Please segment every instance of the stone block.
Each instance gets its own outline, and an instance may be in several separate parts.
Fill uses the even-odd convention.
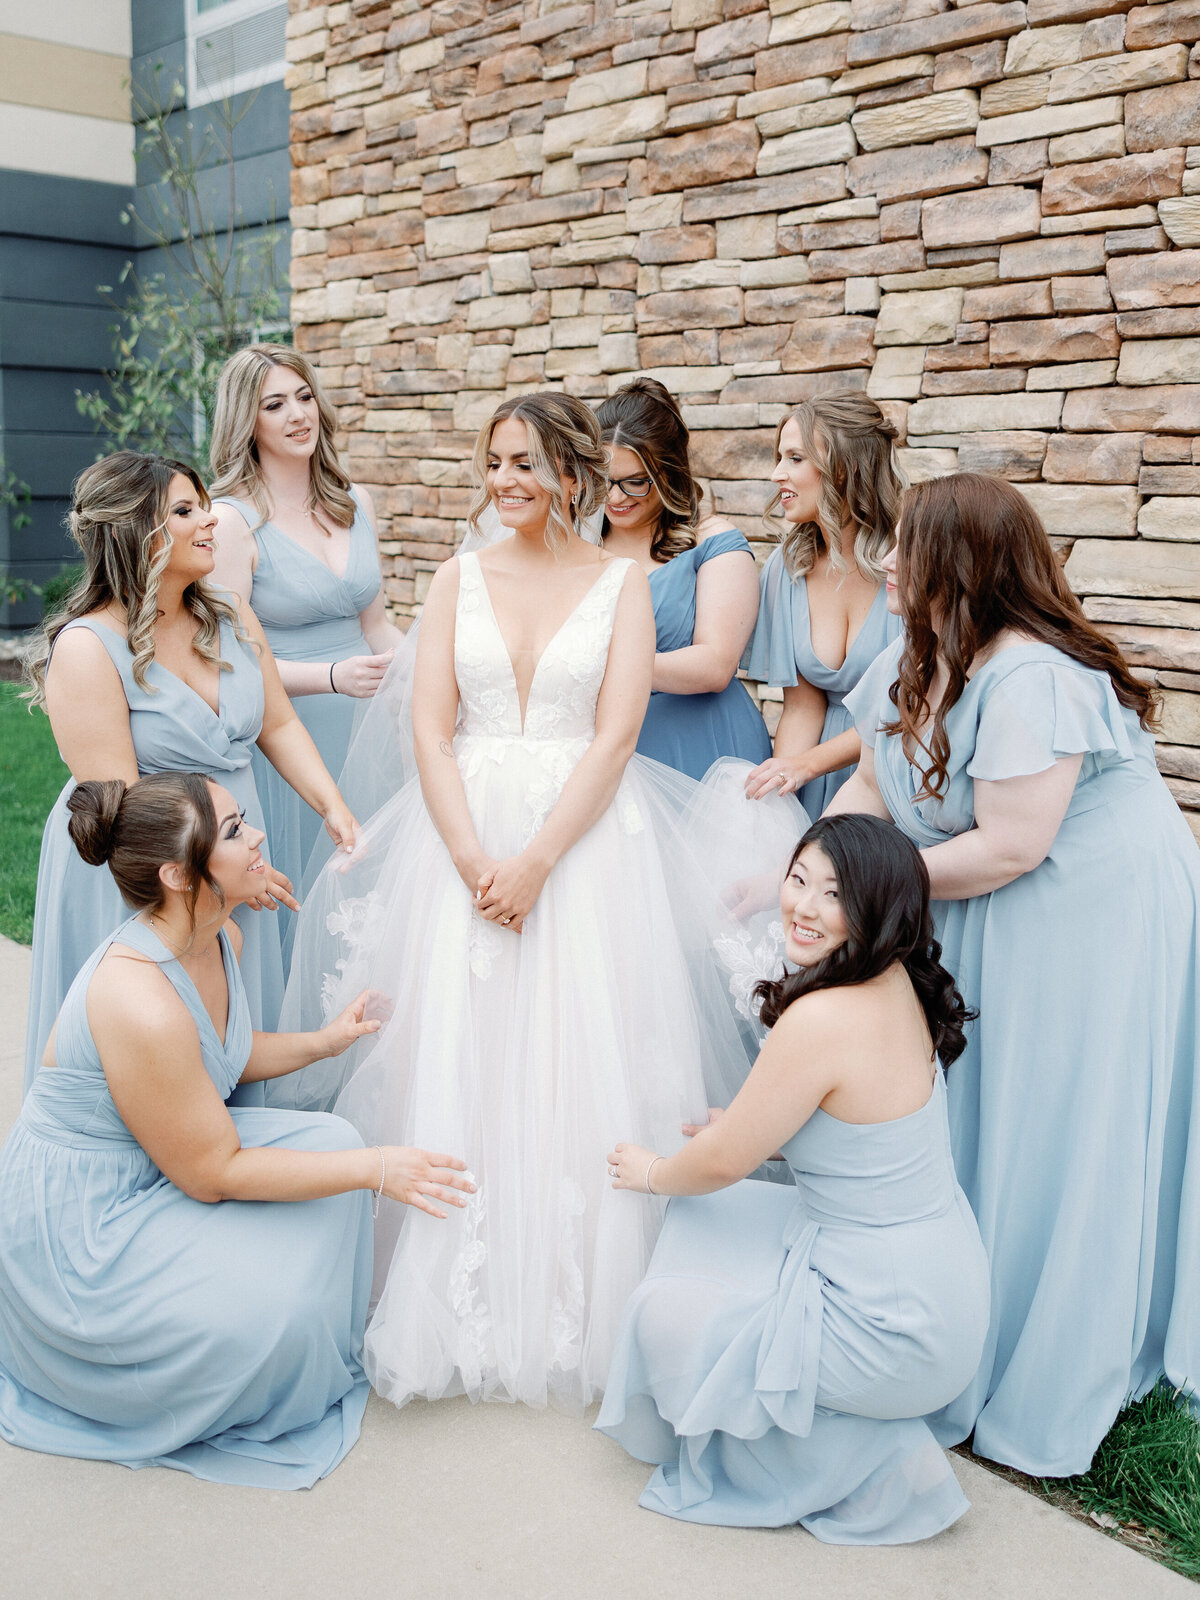
[[[515,329],[529,324],[533,318],[532,296],[528,294],[513,294],[500,296],[482,297],[471,301],[467,308],[467,328],[474,332],[501,329]]]
[[[840,281],[820,284],[783,285],[763,290],[748,290],[745,295],[745,318],[747,323],[770,325],[788,319],[836,316],[842,313],[844,305],[844,291]]]
[[[1048,161],[1048,139],[1038,139],[997,146],[990,153],[988,184],[995,186],[1033,182],[1040,183]]]
[[[851,119],[855,135],[862,148],[868,152],[905,145],[929,143],[975,130],[979,123],[979,95],[974,89],[961,89],[858,112]],[[988,4],[990,0],[980,0],[980,4]]]
[[[1200,695],[1184,690],[1167,688],[1161,691],[1161,717],[1157,735],[1165,742],[1181,746],[1200,746]],[[1197,785],[1184,784],[1178,780],[1171,780],[1168,786],[1177,797],[1184,795],[1190,800],[1195,800]],[[1196,814],[1194,808],[1184,813],[1199,840],[1200,832],[1192,821]]]
[[[636,258],[642,264],[657,264],[708,259],[717,255],[715,228],[709,223],[687,227],[672,227],[644,231],[637,237]]]
[[[847,34],[835,34],[825,37],[771,48],[758,52],[755,57],[755,92],[760,93],[782,85],[822,76],[840,74],[846,66]]]
[[[387,293],[386,320],[393,326],[422,327],[435,327],[450,321],[455,315],[456,283],[452,280],[391,290]]]
[[[1124,49],[1125,17],[1118,12],[1107,16],[1094,18],[1085,24],[1081,45],[1081,59],[1086,60],[1098,57],[1115,55]]]
[[[723,14],[722,0],[672,0],[670,11],[671,28],[678,33],[694,29],[701,29],[720,22]]]
[[[915,399],[920,395],[923,375],[925,348],[921,346],[896,346],[879,350],[867,382],[867,394],[874,399]]]
[[[806,103],[818,103],[827,99],[834,91],[833,80],[827,77],[805,77],[798,81],[785,81],[771,88],[740,95],[736,111],[739,117],[753,117]]]
[[[1200,245],[1200,195],[1174,199],[1164,199],[1159,203],[1158,213],[1162,226],[1172,243],[1181,247]]]
[[[1131,386],[1141,386],[1167,384],[1190,384],[1200,382],[1200,338],[1169,338],[1154,340],[1126,339],[1121,343],[1117,382]]]
[[[771,22],[768,42],[771,47],[843,32],[850,26],[850,0],[822,0],[822,2],[797,9],[786,15],[776,16]],[[742,28],[745,24],[740,20],[734,26]]]
[[[883,242],[920,237],[921,205],[920,201],[906,201],[882,208],[879,219],[880,229],[880,238]]]
[[[1125,101],[1125,133],[1127,149],[1133,152],[1146,152],[1175,146],[1200,144],[1200,81],[1176,83],[1131,94]]]
[[[646,366],[642,369],[645,374],[661,383],[673,393],[714,394],[724,389],[730,382],[733,376],[733,366],[697,366],[686,364],[663,366]]]
[[[998,39],[939,53],[935,60],[933,88],[935,93],[955,88],[982,85],[1002,77],[1005,48],[1004,41]]]
[[[1043,137],[1050,137],[1112,124],[1121,121],[1125,105],[1120,97],[1105,97],[1067,105],[1044,106],[1038,109],[983,119],[976,131],[976,142],[982,148]],[[1135,146],[1129,143],[1127,131],[1127,147],[1147,149],[1178,141],[1159,140],[1156,145]],[[1165,91],[1145,91],[1150,95]]]
[[[1147,463],[1162,464],[1191,464],[1195,459],[1193,442],[1188,439],[1167,435],[1148,437],[1143,447],[1143,461]],[[1151,492],[1143,489],[1142,492]]]
[[[875,355],[872,339],[874,320],[868,317],[842,316],[797,319],[793,325],[791,336],[782,354],[782,368],[785,373],[822,371],[831,368],[870,367]]]
[[[1114,315],[1087,316],[993,323],[990,344],[992,363],[998,365],[1015,364],[1026,365],[1050,361],[1073,362],[1117,357],[1120,348]]]
[[[1137,532],[1137,490],[1114,485],[1096,486],[1088,484],[1060,483],[1021,484],[1021,492],[1040,518],[1043,526],[1052,539],[1132,539]]]
[[[1200,304],[1200,250],[1180,250],[1113,259],[1108,265],[1108,283],[1119,311],[1150,308]]]
[[[991,83],[983,88],[980,99],[981,114],[989,119],[1029,112],[1046,104],[1050,83],[1049,72]]]
[[[1109,385],[1114,381],[1117,364],[1115,358],[1053,365],[1044,367],[1031,367],[1027,369],[1025,388],[1030,391],[1057,389],[1071,390],[1080,388],[1101,387]]]
[[[998,4],[993,0],[981,0],[970,5],[852,34],[847,50],[847,60],[853,66],[930,50],[939,51],[1020,33],[1026,27],[1026,7],[1018,0]]]
[[[1200,432],[1200,387],[1189,385],[1160,385],[1155,386],[1074,391],[1067,396],[1063,411],[1063,429],[1070,432],[1155,432],[1193,435]]]
[[[485,250],[487,246],[491,214],[485,211],[427,217],[425,222],[424,237],[426,258],[433,259],[475,253]]]
[[[677,193],[641,197],[629,200],[626,207],[626,227],[632,232],[675,228],[679,226],[682,214],[683,196]]]
[[[1043,280],[1024,283],[1010,283],[969,290],[964,294],[961,317],[965,321],[984,321],[988,322],[1027,317],[1051,317],[1054,311],[1050,284]]]
[[[1180,194],[1184,167],[1183,149],[1169,149],[1115,159],[1054,167],[1046,174],[1042,188],[1042,210],[1047,215],[1132,206]]]
[[[911,293],[895,293],[884,296],[875,328],[875,342],[878,346],[939,344],[952,341],[961,317],[964,293],[960,287],[940,290]]]
[[[1136,561],[1130,561],[1130,552],[1106,540],[1082,537],[1074,544],[1064,572],[1076,594],[1104,594],[1134,598],[1200,599],[1200,546],[1180,542],[1143,540],[1138,544]]]
[[[495,253],[489,260],[488,273],[492,294],[532,291],[534,284],[529,255],[525,252]]]
[[[859,276],[904,273],[918,270],[924,266],[924,250],[918,241],[900,241],[895,243],[838,250],[814,251],[808,260],[813,282]]]
[[[752,259],[743,261],[739,280],[742,288],[748,290],[795,284],[806,284],[811,280],[807,258],[803,256],[786,256],[767,259]]]
[[[1004,432],[976,433],[963,438],[958,453],[958,467],[960,471],[995,475],[1014,481],[1038,480],[1047,447],[1047,436],[1043,433],[1026,430]]]
[[[736,96],[733,94],[688,102],[674,106],[668,113],[665,129],[666,134],[690,131],[730,121],[735,117]]]
[[[1112,310],[1113,303],[1106,279],[1100,276],[1087,277],[1060,277],[1049,280],[1054,312],[1058,314],[1084,314]],[[1123,333],[1118,320],[1118,334]]]
[[[1078,23],[1024,30],[1008,38],[1003,72],[1008,76],[1042,72],[1077,62],[1080,58],[1083,24]]]
[[[476,346],[471,352],[466,368],[466,388],[471,389],[490,389],[503,388],[511,358],[511,347],[506,345]]]
[[[716,253],[719,258],[744,262],[775,257],[777,250],[777,223],[774,215],[765,215],[719,220],[716,224]]]
[[[999,266],[1000,279],[1011,278],[1027,279],[1100,271],[1104,267],[1106,257],[1102,235],[1079,235],[1073,236],[1022,241],[1002,245]]]
[[[1170,0],[1170,3],[1135,6],[1126,14],[1125,47],[1130,50],[1142,50],[1177,41],[1190,43],[1200,39],[1200,0]]]
[[[898,468],[910,486],[958,471],[958,452],[953,449],[932,447],[916,448],[896,448],[895,455]]]
[[[1148,539],[1200,543],[1200,497],[1194,495],[1155,496],[1144,503],[1138,515],[1137,526],[1139,534]],[[1196,469],[1175,469],[1187,471]]]
[[[704,69],[751,55],[766,46],[772,20],[764,11],[749,16],[736,18],[701,30],[696,35],[693,60],[697,69]]]
[[[842,199],[846,194],[846,170],[842,165],[827,167],[721,185],[694,191],[684,198],[683,221],[687,223],[785,210],[792,207],[816,205]]]
[[[548,161],[558,157],[570,157],[580,148],[600,147],[651,138],[661,132],[666,120],[667,104],[665,95],[657,95],[593,108],[547,119],[541,138],[533,141],[541,145],[541,157]],[[482,154],[488,155],[494,147],[484,147]],[[456,170],[459,160],[460,152],[456,156]]]
[[[1129,93],[1179,81],[1187,76],[1187,45],[1171,44],[1160,48],[1106,57],[1060,68],[1052,73],[1048,101],[1052,104],[1083,100],[1102,95]]]
[[[896,149],[856,157],[848,163],[847,180],[850,191],[856,195],[874,194],[881,203],[912,198],[922,198],[986,184],[988,173],[988,155],[970,138],[958,138],[908,149]]]
[[[738,326],[743,322],[743,294],[739,287],[719,287],[715,288],[649,294],[640,303],[638,309],[638,331],[642,334],[669,333],[694,328],[708,329]]]
[[[748,171],[755,171],[763,177],[792,171],[821,167],[848,160],[855,155],[858,148],[854,134],[845,123],[831,126],[800,130],[763,143],[761,150],[757,150],[757,134],[755,140],[756,165],[752,156]],[[745,176],[741,171],[730,176]],[[711,177],[701,181],[713,181]]]
[[[816,250],[875,244],[880,243],[880,233],[877,219],[866,218],[806,224],[799,229],[801,251],[806,252]],[[792,239],[796,230],[787,229],[781,233],[781,238]]]
[[[565,113],[574,113],[613,103],[631,100],[645,95],[647,91],[648,61],[642,60],[598,71],[583,73],[570,79],[566,92]]]
[[[775,464],[775,429],[737,429],[732,430],[704,430],[691,441],[690,458],[693,471],[700,477],[721,479],[744,478],[768,479]]]
[[[1042,475],[1049,482],[1112,484],[1137,484],[1144,435],[1140,433],[1120,434],[1075,434],[1063,433],[1050,436]]]
[[[959,396],[918,400],[911,408],[908,417],[908,433],[917,436],[997,431],[1001,432],[1054,429],[1058,427],[1064,400],[1062,393],[1049,392],[1035,395],[1025,394]]]
[[[460,187],[470,187],[509,177],[542,172],[543,163],[543,139],[539,134],[506,139],[486,146],[473,146],[453,153],[453,165]]]
[[[760,134],[765,138],[775,138],[787,133],[847,122],[855,102],[852,96],[842,96],[816,102],[804,103],[761,114],[754,119]]]
[[[972,395],[1009,393],[1024,390],[1026,386],[1026,374],[1023,368],[998,368],[990,370],[960,370],[930,371],[925,374],[921,390],[922,396],[936,396],[966,394]]]
[[[665,266],[661,269],[660,286],[665,293],[685,290],[740,286],[741,263],[735,261],[702,260]]]
[[[1050,165],[1057,166],[1116,159],[1126,155],[1124,128],[1120,123],[1063,135],[1048,141],[1048,160]]]
[[[960,266],[951,266],[898,273],[885,273],[880,278],[881,287],[886,291],[899,291],[903,292],[954,287],[975,287],[996,282],[998,278],[998,263],[992,259]]]
[[[930,53],[889,60],[883,60],[874,64],[850,69],[838,79],[835,87],[838,94],[849,95],[926,76],[933,72],[935,59]]]
[[[845,311],[849,314],[878,312],[881,302],[880,282],[877,277],[853,277],[845,280]]]
[[[946,195],[929,199],[923,202],[921,230],[926,249],[943,248],[980,243],[997,243],[1037,235],[1042,215],[1037,191],[1031,188],[999,186],[980,191]]]

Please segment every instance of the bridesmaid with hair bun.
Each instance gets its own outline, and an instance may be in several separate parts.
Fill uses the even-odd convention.
[[[687,429],[675,400],[659,382],[642,376],[599,405],[597,416],[610,453],[608,494],[604,509],[603,540],[606,551],[635,560],[649,576],[657,636],[651,697],[637,746],[638,752],[699,780],[723,756],[761,763],[771,752],[764,720],[735,672],[757,616],[758,596],[753,554],[744,536],[716,516],[699,523],[700,493],[689,466]]]
[[[900,633],[900,621],[887,610],[881,560],[894,539],[902,487],[893,459],[894,429],[874,402],[864,394],[844,390],[805,402],[780,424],[776,440],[778,464],[772,476],[778,492],[767,508],[766,521],[780,532],[782,541],[761,572],[761,602],[756,629],[743,664],[750,679],[783,689],[783,711],[775,737],[774,756],[746,778],[749,797],[795,793],[810,816],[820,815],[857,762],[861,743],[843,702],[872,661]]]

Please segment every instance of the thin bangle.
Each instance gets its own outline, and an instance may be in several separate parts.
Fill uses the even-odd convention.
[[[652,1159],[647,1168],[644,1177],[644,1184],[647,1194],[654,1196],[658,1192],[653,1190],[650,1184],[650,1174],[655,1164],[666,1158],[661,1155],[657,1155]]]
[[[335,662],[331,662],[329,670],[329,680],[331,692],[335,694],[339,693],[334,682],[334,670]]]
[[[379,1207],[386,1178],[386,1161],[382,1147],[374,1146],[380,1156],[381,1168],[381,1174],[378,1188],[373,1191],[373,1218],[377,1219],[379,1214]]]

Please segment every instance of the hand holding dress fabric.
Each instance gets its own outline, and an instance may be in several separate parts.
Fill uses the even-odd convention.
[[[396,653],[390,649],[385,652],[374,655],[353,655],[331,664],[330,677],[335,693],[354,699],[369,699],[374,697],[383,681]]]

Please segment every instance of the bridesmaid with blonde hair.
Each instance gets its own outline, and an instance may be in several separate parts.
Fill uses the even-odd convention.
[[[843,701],[876,656],[900,635],[900,621],[887,610],[881,561],[893,542],[903,488],[892,456],[896,431],[871,398],[845,390],[804,402],[780,424],[776,440],[778,463],[771,477],[778,490],[767,509],[766,521],[780,533],[781,542],[762,570],[760,608],[756,629],[743,663],[750,679],[783,689],[783,711],[776,734],[774,755],[748,776],[747,792],[752,798],[796,792],[809,815],[817,818],[857,763],[861,743]]]
[[[214,519],[204,487],[190,468],[158,456],[121,451],[86,468],[76,483],[70,530],[83,555],[84,573],[62,612],[49,619],[30,659],[31,702],[44,708],[71,778],[47,819],[39,862],[26,1064],[26,1089],[37,1071],[54,1018],[80,966],[125,916],[112,876],[83,862],[68,838],[68,803],[77,782],[119,778],[131,785],[146,772],[194,770],[220,778],[256,827],[262,816],[250,760],[255,748],[320,818],[335,842],[349,847],[356,837],[356,823],[283,690],[270,649],[248,604],[236,606],[212,586]],[[282,903],[297,911],[289,877],[269,863],[260,895],[238,911],[244,934],[242,965],[255,1027],[274,1027],[285,986],[279,928],[274,918],[246,914]]]
[[[404,636],[387,618],[370,498],[344,473],[334,449],[335,414],[307,358],[290,347],[263,343],[242,350],[227,360],[219,379],[211,455],[217,539],[215,576],[254,609],[277,662],[283,686],[332,774],[342,770],[358,710],[376,692]],[[273,859],[298,885],[320,833],[320,822],[264,760],[256,757],[254,770]],[[285,929],[285,955],[290,948],[290,929]]]

